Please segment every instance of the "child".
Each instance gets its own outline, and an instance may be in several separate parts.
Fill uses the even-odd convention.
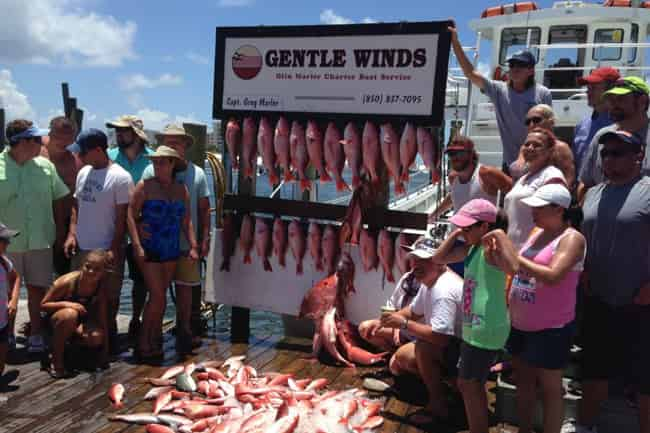
[[[10,335],[13,337],[13,326],[9,326],[14,321],[17,309],[20,284],[20,279],[13,267],[13,265],[6,255],[6,251],[11,239],[19,234],[19,231],[11,230],[5,225],[0,222],[0,377],[4,370]]]

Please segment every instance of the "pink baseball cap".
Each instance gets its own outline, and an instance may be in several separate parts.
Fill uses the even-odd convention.
[[[450,219],[451,222],[458,227],[468,227],[480,221],[483,222],[495,223],[497,216],[497,208],[490,201],[483,199],[475,199],[470,201],[460,208]]]

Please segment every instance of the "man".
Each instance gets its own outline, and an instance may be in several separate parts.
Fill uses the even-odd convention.
[[[552,105],[552,97],[549,89],[535,82],[534,78],[536,61],[535,57],[531,52],[525,51],[517,52],[508,58],[509,74],[509,83],[487,79],[475,69],[464,52],[458,38],[456,27],[449,27],[454,53],[465,76],[484,93],[489,97],[495,107],[497,122],[503,146],[503,169],[506,174],[511,163],[516,160],[521,146],[527,134],[527,130],[524,121],[526,114],[531,107],[541,103]]]
[[[108,138],[101,130],[90,129],[80,134],[75,144],[70,146],[70,150],[77,153],[85,165],[77,176],[70,228],[64,248],[67,257],[72,257],[73,269],[79,270],[87,255],[94,250],[106,250],[108,271],[106,276],[109,322],[108,336],[111,353],[118,353],[117,328],[117,318],[123,274],[125,232],[126,234],[126,218],[130,192],[134,186],[130,175],[120,165],[112,163],[108,156]]]
[[[24,280],[28,294],[28,307],[30,319],[30,335],[28,341],[28,352],[33,353],[43,352],[45,348],[41,332],[40,305],[45,292],[52,283],[53,271],[53,255],[52,248],[55,243],[62,245],[65,239],[57,239],[57,235],[62,232],[65,225],[64,198],[69,194],[69,190],[59,176],[54,165],[46,159],[39,156],[41,145],[41,137],[47,135],[47,131],[36,128],[30,120],[18,119],[9,123],[6,129],[9,145],[0,155],[0,220],[24,234],[13,241],[8,249],[9,257],[18,273]]]
[[[578,84],[582,86],[587,85],[587,101],[589,106],[593,108],[593,111],[582,119],[576,126],[572,148],[574,156],[576,173],[580,173],[585,154],[593,138],[597,131],[614,123],[609,114],[607,103],[603,95],[608,90],[614,87],[615,82],[620,79],[620,73],[616,68],[608,67],[602,67],[593,70],[589,76],[578,78]]]
[[[420,238],[410,248],[409,258],[414,275],[421,284],[418,294],[410,305],[396,312],[387,312],[382,314],[380,323],[382,327],[403,330],[415,337],[415,342],[408,343],[399,348],[390,360],[389,369],[395,375],[410,373],[419,376],[428,388],[429,400],[426,409],[433,417],[447,418],[448,412],[442,382],[443,376],[455,376],[454,369],[458,359],[459,338],[461,334],[462,300],[463,280],[444,266],[436,264],[431,261],[435,251],[433,239]],[[426,419],[412,421],[418,424],[429,424]]]
[[[150,160],[146,157],[153,152],[147,145],[148,139],[144,131],[142,120],[133,115],[123,115],[114,121],[106,123],[106,127],[115,129],[118,147],[107,150],[109,158],[127,171],[131,176],[134,185],[139,182],[146,167],[150,165]],[[144,307],[146,292],[144,278],[134,259],[133,246],[129,243],[126,249],[126,258],[128,265],[130,277],[133,282],[132,291],[132,318],[129,325],[129,338],[132,342],[137,337],[141,323],[140,318]]]
[[[579,405],[577,426],[567,425],[563,432],[593,433],[601,405],[608,397],[608,380],[616,374],[624,374],[628,382],[638,384],[640,433],[650,433],[650,345],[650,222],[650,177],[641,174],[644,146],[642,142],[634,133],[619,129],[599,136],[600,156],[606,181],[590,188],[585,197],[583,231],[587,244],[585,270],[587,274],[583,333],[582,380],[583,397]]]
[[[573,190],[576,177],[575,172],[575,166],[573,153],[569,145],[562,140],[556,139],[554,146],[553,165],[557,167],[562,172],[570,190]],[[538,127],[546,129],[553,132],[555,124],[555,114],[551,106],[544,104],[538,104],[530,109],[526,115],[525,124],[529,132]],[[528,172],[521,148],[518,158],[509,168],[514,180],[516,180]]]
[[[200,246],[200,254],[202,258],[207,257],[210,245],[210,215],[209,190],[206,176],[202,168],[187,160],[186,152],[194,143],[193,137],[185,132],[183,126],[173,125],[167,125],[162,133],[156,136],[159,143],[172,148],[185,160],[186,168],[176,174],[176,182],[186,185],[190,195],[190,213],[195,232],[196,239]],[[200,344],[200,338],[192,339],[192,328],[191,323],[192,305],[201,303],[201,294],[200,263],[190,259],[188,255],[190,247],[185,235],[181,233],[181,247],[182,255],[177,264],[174,279],[176,291],[177,331],[177,351],[182,354],[191,353],[192,341],[194,345]],[[143,172],[143,179],[152,178],[154,173],[152,165]]]
[[[46,158],[52,162],[56,168],[57,172],[70,191],[74,191],[77,174],[83,165],[80,159],[66,148],[73,143],[77,134],[77,126],[73,121],[63,116],[54,117],[50,122],[50,131],[48,136],[43,137],[43,142],[40,151],[40,156]],[[70,261],[63,252],[63,245],[55,245],[54,254],[54,264],[55,272],[60,276],[70,271]],[[64,239],[68,231],[73,202],[72,194],[65,198],[64,207],[66,225],[63,229],[62,235],[56,238]]]
[[[642,78],[630,76],[616,82],[615,86],[603,94],[609,107],[609,115],[615,123],[598,131],[590,143],[583,161],[579,177],[581,184],[579,188],[579,199],[583,198],[586,190],[597,184],[604,182],[606,175],[602,169],[600,154],[600,138],[606,133],[620,129],[634,133],[640,137],[646,149],[650,138],[648,132],[649,121],[648,116],[648,111],[650,88]],[[650,152],[646,152],[641,167],[641,174],[650,175]]]
[[[452,171],[450,175],[450,191],[440,204],[429,217],[430,221],[434,222],[443,214],[451,208],[457,210],[470,200],[478,198],[483,198],[496,204],[496,197],[499,189],[504,196],[512,187],[512,179],[499,170],[479,163],[479,158],[472,140],[468,137],[456,136],[451,142],[445,151],[449,158]]]

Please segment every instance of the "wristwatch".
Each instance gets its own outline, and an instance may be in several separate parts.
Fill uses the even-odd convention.
[[[400,326],[400,329],[403,330],[407,330],[408,326],[408,319],[404,319]]]

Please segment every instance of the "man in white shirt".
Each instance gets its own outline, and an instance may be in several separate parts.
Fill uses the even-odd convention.
[[[436,264],[431,261],[435,251],[435,245],[432,239],[420,238],[411,246],[406,248],[410,250],[408,255],[414,275],[421,284],[418,294],[408,306],[396,312],[384,312],[381,317],[381,326],[406,331],[416,339],[400,347],[389,362],[389,370],[396,375],[410,373],[419,376],[428,388],[429,401],[425,409],[428,415],[445,418],[449,415],[442,383],[443,377],[454,377],[458,357],[459,339],[461,335],[462,302],[463,280],[458,275],[441,265]],[[411,420],[417,424],[427,424],[429,419]]]
[[[65,254],[72,259],[72,269],[79,269],[87,254],[96,249],[102,249],[107,251],[109,269],[106,284],[109,301],[109,345],[114,354],[118,350],[116,317],[118,312],[123,273],[125,235],[126,231],[126,217],[130,194],[133,188],[132,176],[118,164],[112,163],[108,156],[107,136],[101,131],[96,129],[90,129],[81,133],[75,143],[68,149],[77,153],[85,165],[78,173],[74,195],[75,202],[72,211],[70,228],[64,248]]]

